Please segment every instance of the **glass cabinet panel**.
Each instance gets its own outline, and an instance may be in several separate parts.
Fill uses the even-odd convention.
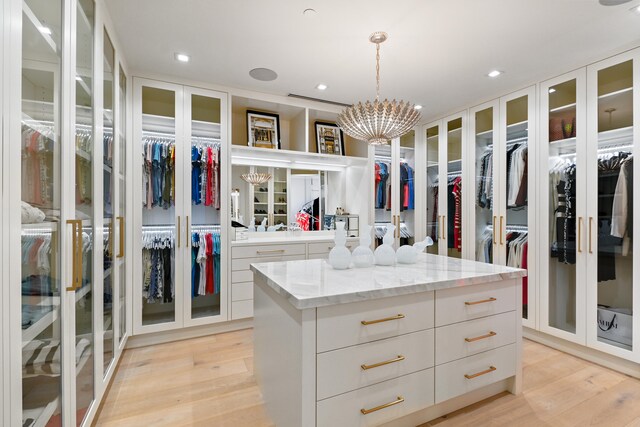
[[[399,205],[398,209],[399,213],[400,230],[398,234],[400,238],[399,245],[412,245],[415,241],[415,200],[414,187],[415,149],[415,131],[412,130],[400,138],[399,188]]]
[[[374,172],[375,176],[374,193],[375,223],[374,230],[374,244],[376,247],[382,244],[382,239],[386,231],[387,224],[393,223],[392,212],[392,195],[391,186],[395,177],[392,176],[392,145],[379,145],[375,147],[375,168]]]
[[[253,192],[253,200],[251,204],[253,207],[253,219],[255,219],[255,227],[262,225],[268,228],[270,216],[269,214],[272,187],[271,182],[275,178],[273,177],[268,181],[258,185],[252,186]],[[266,167],[256,167],[251,169],[251,172],[260,173],[272,174],[271,168]],[[278,192],[278,198],[286,198],[286,190]],[[248,218],[249,222],[251,222],[252,218]]]
[[[549,326],[572,333],[576,333],[576,231],[577,177],[576,156],[577,152],[576,139],[577,130],[576,113],[576,80],[573,79],[550,87],[548,91],[548,106],[549,133],[548,184],[549,210],[548,214],[549,262],[549,275],[548,280]],[[583,135],[578,135],[582,141]]]
[[[56,359],[37,356],[61,353],[61,297],[67,284],[60,281],[61,254],[59,234],[66,230],[66,224],[60,225],[62,190],[60,171],[61,167],[61,98],[62,13],[63,5],[61,0],[40,1],[24,0],[23,4],[22,27],[22,107],[21,140],[21,156],[21,198],[23,212],[21,238],[21,290],[22,352],[22,423],[26,425],[36,424],[61,423],[61,369],[60,358]],[[48,375],[34,375],[34,372],[48,372]]]
[[[191,253],[191,290],[190,294],[192,319],[219,315],[221,310],[221,232],[220,228],[221,222],[220,204],[221,200],[220,188],[221,170],[220,140],[221,106],[220,99],[195,94],[191,94],[189,98],[191,114],[190,120],[191,196],[191,219],[190,223]]]
[[[598,138],[597,165],[590,165],[597,174],[597,218],[589,217],[589,254],[593,252],[593,246],[597,246],[597,277],[598,341],[632,350],[633,262],[632,240],[633,232],[633,107],[633,61],[629,61],[597,71],[598,97]],[[611,330],[615,322],[617,331]]]
[[[119,102],[118,126],[116,128],[118,131],[117,142],[119,146],[118,182],[119,190],[118,205],[119,219],[118,225],[120,232],[120,239],[124,238],[126,224],[125,220],[126,210],[126,181],[127,177],[126,158],[127,154],[126,131],[127,104],[126,100],[127,82],[125,74],[122,68],[119,68],[119,88],[118,92]],[[118,269],[119,277],[118,281],[119,293],[118,307],[119,311],[119,344],[122,343],[126,334],[127,318],[126,294],[127,272],[127,268],[125,252],[125,240],[119,240],[120,248],[118,248]]]
[[[493,212],[498,208],[494,204],[493,192],[494,188],[494,139],[497,130],[493,129],[494,111],[493,106],[475,113],[475,174],[475,234],[476,238],[475,253],[475,260],[488,263],[493,263],[493,252],[496,243],[494,240],[497,215]]]
[[[433,245],[427,248],[427,252],[436,255],[440,252],[438,243],[440,235],[440,215],[438,210],[439,176],[439,126],[436,125],[427,129],[426,132],[427,156],[427,214],[426,218],[427,224],[427,235],[431,237],[434,243]]]
[[[449,257],[462,258],[462,202],[462,145],[463,133],[462,118],[458,118],[447,122],[447,212],[442,214],[446,217],[446,227],[447,233],[446,238]]]
[[[92,179],[94,167],[101,167],[102,162],[95,162],[94,153],[95,138],[93,134],[94,128],[93,110],[94,106],[93,79],[94,70],[93,63],[93,49],[95,5],[92,0],[80,0],[77,5],[76,76],[75,92],[76,136],[75,176],[76,182],[76,219],[82,220],[82,287],[76,291],[76,322],[75,327],[76,341],[76,424],[80,426],[94,397],[94,355],[93,292],[93,258],[94,220],[93,216],[94,200],[94,189]],[[103,237],[101,232],[98,236]]]
[[[114,234],[117,228],[113,218],[116,178],[113,171],[114,163],[113,133],[115,128],[114,105],[115,94],[114,79],[115,53],[113,45],[106,31],[104,31],[103,64],[103,170],[103,207],[105,242],[103,250],[103,267],[104,271],[103,282],[103,359],[105,372],[113,359],[115,347],[115,343],[113,339],[113,288],[114,278],[112,265],[114,254]]]
[[[272,171],[273,190],[272,197],[272,215],[268,225],[286,225],[288,216],[287,214],[288,198],[287,169],[283,168],[273,168]],[[318,207],[316,215],[315,209],[311,214],[309,230],[321,230],[319,210]]]
[[[506,174],[506,212],[503,249],[506,253],[504,258],[506,265],[518,268],[527,268],[529,255],[528,246],[528,182],[529,166],[528,145],[529,125],[528,96],[526,95],[506,102],[506,170],[502,173]],[[528,318],[528,278],[523,278],[523,318]]]
[[[143,170],[142,215],[142,271],[141,284],[143,288],[142,297],[142,326],[176,321],[175,288],[175,271],[176,265],[175,246],[181,244],[179,240],[186,241],[185,236],[179,234],[184,224],[179,224],[176,230],[176,165],[176,155],[180,147],[176,147],[176,92],[172,90],[142,86],[142,166]]]

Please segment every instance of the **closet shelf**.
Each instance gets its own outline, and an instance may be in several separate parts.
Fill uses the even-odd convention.
[[[563,111],[571,109],[575,109],[576,105],[575,101],[574,103],[569,104],[557,107],[549,110],[549,113],[554,113]]]
[[[335,171],[342,171],[345,167],[356,166],[367,167],[368,157],[361,157],[343,156],[301,152],[299,151],[270,149],[233,145],[231,148],[232,164],[237,165],[300,169],[313,169]]]

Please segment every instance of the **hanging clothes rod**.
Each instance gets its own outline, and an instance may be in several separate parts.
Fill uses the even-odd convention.
[[[519,137],[521,138],[516,138],[509,140],[506,141],[506,146],[508,147],[524,142],[528,142],[528,137]],[[492,148],[494,144],[492,143],[487,145],[487,148]]]
[[[520,225],[506,225],[506,230],[509,231],[524,232],[528,232],[528,226]],[[486,228],[490,230],[494,229],[492,224],[491,224],[487,224]]]

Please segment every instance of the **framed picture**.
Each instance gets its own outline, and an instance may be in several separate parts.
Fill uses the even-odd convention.
[[[251,147],[255,147],[273,149],[280,149],[280,136],[279,115],[275,114],[250,110],[247,110],[247,119],[248,145]]]
[[[343,134],[341,129],[334,123],[315,121],[315,133],[318,153],[324,154],[341,155],[345,155]]]

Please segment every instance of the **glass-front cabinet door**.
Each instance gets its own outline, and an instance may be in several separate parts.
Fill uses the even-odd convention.
[[[538,212],[545,213],[539,216],[539,244],[542,249],[539,268],[540,280],[540,331],[585,345],[585,284],[587,280],[584,237],[586,222],[585,180],[586,169],[585,158],[587,146],[586,129],[586,78],[584,70],[579,70],[542,83],[540,89],[541,133],[540,137],[539,158],[540,195]]]
[[[416,137],[415,130],[412,130],[401,137],[399,141],[398,180],[399,198],[398,202],[396,226],[399,228],[396,233],[399,245],[412,245],[415,241],[416,224],[415,223],[415,183],[414,179],[415,173],[415,145]]]
[[[440,236],[441,232],[440,221],[441,216],[438,209],[439,201],[440,165],[439,161],[440,143],[439,133],[440,125],[439,123],[427,125],[426,132],[427,157],[426,168],[427,166],[426,181],[426,235],[431,237],[434,243],[433,245],[427,248],[427,253],[439,255]]]
[[[268,211],[270,215],[268,224],[272,226],[286,225],[288,216],[287,212],[289,195],[288,190],[288,169],[284,168],[271,168],[272,179],[271,180],[270,203]],[[314,211],[310,219],[310,223],[309,230],[320,230],[320,218],[319,209],[317,213]]]
[[[455,116],[445,120],[444,126],[446,131],[443,144],[446,148],[441,150],[441,165],[446,165],[446,188],[441,184],[441,190],[444,194],[440,206],[446,207],[442,212],[443,223],[442,228],[443,238],[446,242],[447,250],[446,254],[451,257],[463,258],[463,185],[462,178],[464,128],[462,116]]]
[[[183,192],[189,195],[189,209],[185,210],[185,230],[188,234],[184,242],[187,262],[183,274],[185,288],[185,326],[209,323],[213,319],[226,320],[226,286],[222,286],[224,278],[221,267],[227,258],[222,256],[222,243],[226,240],[225,229],[221,227],[221,213],[226,207],[227,200],[221,193],[221,179],[226,176],[226,162],[223,157],[221,141],[226,140],[226,130],[222,124],[221,118],[226,116],[226,103],[223,99],[223,94],[208,91],[186,88],[184,100],[185,132],[185,146],[189,150],[190,166],[186,171],[191,180],[183,182],[187,185]]]
[[[587,201],[588,217],[585,221],[587,264],[587,345],[637,362],[640,356],[638,336],[640,297],[638,293],[640,281],[634,267],[634,253],[640,253],[640,248],[634,239],[634,206],[637,212],[638,204],[634,200],[634,184],[638,177],[634,170],[634,160],[635,148],[640,141],[636,126],[640,117],[640,97],[636,89],[640,85],[639,60],[640,49],[590,66],[587,70],[588,128],[588,151]]]
[[[12,425],[44,425],[62,422],[62,382],[63,368],[60,358],[37,357],[41,354],[61,355],[63,338],[62,306],[67,287],[82,286],[75,280],[71,283],[62,282],[61,234],[66,232],[68,226],[62,222],[63,185],[61,179],[63,149],[61,135],[62,129],[61,94],[63,41],[62,26],[63,0],[40,1],[25,0],[23,4],[22,23],[22,67],[21,138],[19,142],[21,154],[21,202],[23,213],[21,217],[21,283],[11,283],[14,288],[20,288],[22,341],[22,348],[13,354],[21,358],[22,386],[22,418],[12,413]],[[68,197],[68,189],[64,193]]]
[[[384,237],[388,224],[395,224],[395,219],[392,210],[392,184],[395,179],[395,169],[393,166],[393,144],[375,146],[374,153],[375,160],[374,167],[374,172],[375,176],[374,183],[374,216],[375,220],[374,229],[374,246],[378,246],[382,244],[383,235]]]
[[[182,177],[188,177],[191,184],[192,178],[184,162],[180,162],[181,153],[190,151],[190,146],[185,147],[182,137],[181,121],[177,119],[182,107],[182,89],[178,86],[152,81],[134,80],[134,91],[136,98],[134,102],[135,137],[139,162],[139,185],[133,191],[141,190],[138,209],[141,214],[140,247],[138,277],[134,279],[134,333],[150,332],[179,327],[178,319],[182,317],[182,293],[176,290],[176,270],[181,250],[189,241],[185,228],[186,220],[180,207],[189,202],[190,194],[184,194]]]
[[[119,339],[118,346],[122,346],[125,337],[127,333],[128,315],[126,294],[127,290],[126,286],[128,277],[128,266],[126,262],[126,251],[127,245],[125,240],[127,223],[126,219],[127,199],[126,184],[128,175],[127,164],[127,85],[127,78],[123,69],[119,66],[118,93],[117,135],[116,140],[119,161],[118,164],[117,186],[118,194],[117,200],[118,210],[117,222],[118,232],[117,266],[118,276],[118,294],[117,305],[114,309],[119,311],[119,321],[117,327],[120,329],[118,335]]]

